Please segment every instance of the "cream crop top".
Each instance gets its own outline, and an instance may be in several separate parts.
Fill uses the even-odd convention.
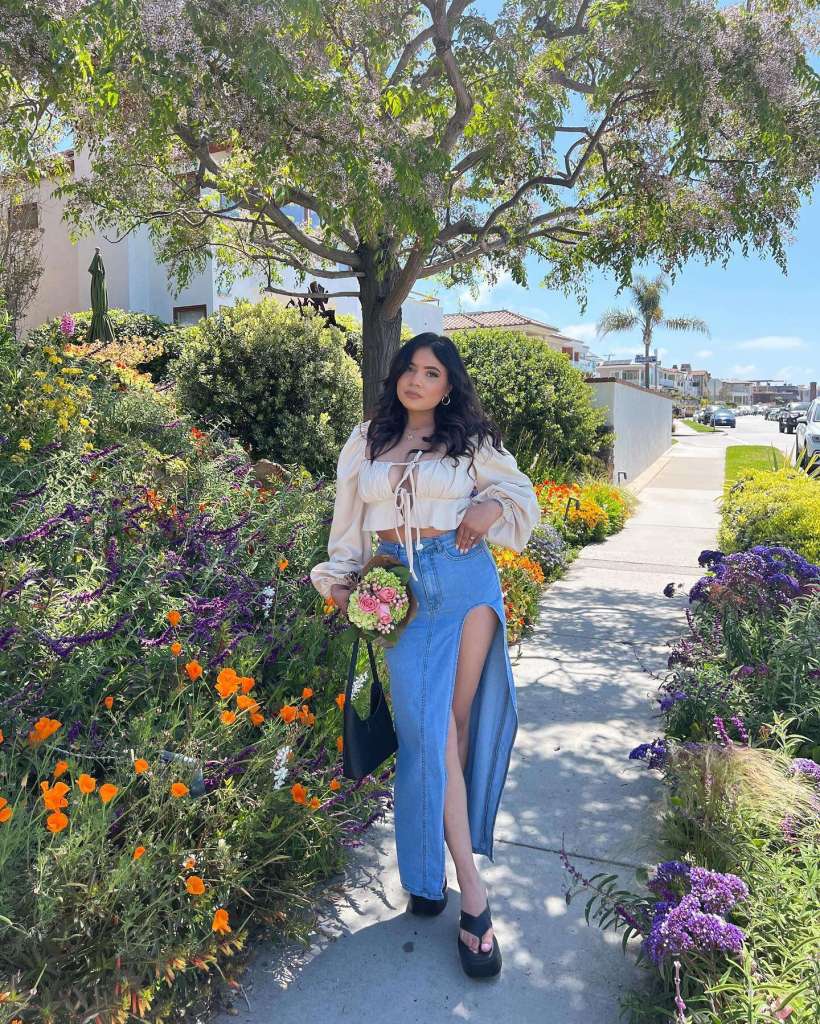
[[[417,579],[414,569],[412,530],[417,529],[415,550],[422,550],[421,528],[455,529],[471,503],[497,498],[504,512],[491,526],[486,536],[493,543],[522,552],[542,514],[531,480],[517,466],[514,456],[502,446],[499,452],[487,439],[475,453],[472,470],[466,455],[455,466],[450,455],[429,459],[419,450],[412,459],[403,462],[373,461],[365,458],[369,420],[357,425],[343,447],[338,460],[334,513],[328,541],[328,561],[317,564],[309,571],[312,584],[327,599],[332,585],[344,582],[349,573],[358,573],[371,556],[372,531],[404,528],[404,539],[411,576]],[[390,468],[397,464],[405,467],[394,489],[390,482]]]

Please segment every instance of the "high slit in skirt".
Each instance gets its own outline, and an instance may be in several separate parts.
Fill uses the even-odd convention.
[[[464,771],[472,850],[493,860],[493,832],[518,726],[515,686],[506,637],[506,618],[499,574],[491,552],[483,539],[464,554],[457,549],[455,529],[437,536],[420,538],[421,548],[414,549],[414,569],[419,580],[408,580],[420,607],[393,647],[384,648],[398,745],[394,786],[394,820],[400,882],[408,892],[431,899],[442,898],[445,880],[444,804],[447,778],[446,747],[463,623],[471,609],[485,604],[495,610],[498,620],[471,708],[468,753]],[[407,565],[407,552],[404,544],[381,540],[376,553],[388,555]]]

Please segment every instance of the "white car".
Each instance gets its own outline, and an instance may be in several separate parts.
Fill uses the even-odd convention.
[[[810,405],[805,414],[805,422],[799,422],[796,429],[796,443],[798,463],[807,464],[811,458],[815,457],[814,467],[820,466],[820,398],[816,398]]]

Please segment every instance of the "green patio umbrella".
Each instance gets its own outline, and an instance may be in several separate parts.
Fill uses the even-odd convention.
[[[99,248],[95,248],[95,254],[89,267],[89,272],[92,276],[91,285],[91,301],[92,315],[87,342],[99,341],[105,344],[114,340],[114,332],[112,323],[108,313],[108,302],[105,281],[105,269]]]

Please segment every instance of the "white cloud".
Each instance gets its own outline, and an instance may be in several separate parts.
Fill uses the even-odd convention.
[[[730,377],[744,377],[753,373],[757,370],[757,366],[754,364],[736,364],[728,370]]]
[[[560,328],[561,333],[578,341],[591,345],[597,340],[597,325],[594,323],[581,323],[579,324],[573,324]]]
[[[807,383],[818,380],[818,376],[817,369],[813,367],[804,367],[792,365],[787,365],[779,368],[772,379],[784,380],[787,383]]]
[[[762,336],[739,342],[734,346],[739,349],[764,350],[776,351],[807,348],[806,340],[796,336],[774,336]]]
[[[496,283],[492,284],[486,280],[479,285],[477,297],[473,297],[469,290],[465,290],[460,293],[458,297],[458,301],[461,306],[470,306],[476,309],[487,305],[490,301],[494,293],[508,284],[512,281],[512,276],[510,272],[506,270],[502,270],[498,275]]]
[[[696,352],[696,357],[705,359],[713,356],[714,352],[709,349],[702,349]]]

